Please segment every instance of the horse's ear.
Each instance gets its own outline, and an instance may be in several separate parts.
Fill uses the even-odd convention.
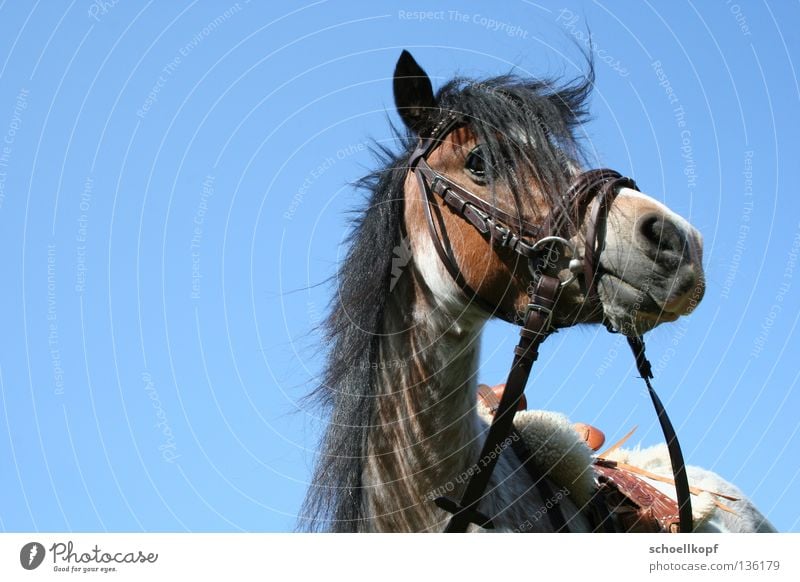
[[[422,132],[428,125],[437,106],[430,79],[408,51],[404,50],[398,60],[395,68],[393,86],[395,104],[399,114],[405,125],[416,133]]]

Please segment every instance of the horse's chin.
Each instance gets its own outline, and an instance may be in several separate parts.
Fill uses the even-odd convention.
[[[669,310],[657,302],[646,288],[638,286],[606,271],[599,281],[598,290],[600,298],[603,304],[604,319],[614,329],[628,336],[641,335],[651,330],[662,323],[672,322],[678,319],[682,313]]]

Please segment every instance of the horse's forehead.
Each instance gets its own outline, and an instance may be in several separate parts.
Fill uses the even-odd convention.
[[[514,145],[523,147],[532,146],[535,142],[535,138],[526,135],[526,132],[521,128],[495,128],[488,126],[479,128],[469,124],[466,124],[455,129],[446,137],[444,141],[452,143],[457,149],[473,146],[481,142],[481,134],[493,134],[497,141],[510,145]]]
[[[524,127],[518,125],[509,127],[497,128],[482,128],[482,132],[492,132],[498,140],[506,143],[515,148],[522,150],[538,148],[544,145],[541,136],[533,134]],[[454,130],[445,139],[446,142],[450,142],[457,151],[480,142],[479,131],[469,125],[464,125]],[[547,142],[548,147],[555,147],[561,149],[555,144]],[[546,129],[543,133],[547,135]]]

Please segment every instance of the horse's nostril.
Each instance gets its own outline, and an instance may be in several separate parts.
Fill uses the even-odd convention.
[[[651,214],[640,219],[638,226],[638,231],[646,244],[650,253],[684,256],[688,249],[688,242],[685,234],[680,227],[663,215]]]

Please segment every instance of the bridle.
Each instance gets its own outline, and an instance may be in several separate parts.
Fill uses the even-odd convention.
[[[477,510],[499,456],[492,452],[499,449],[514,430],[513,418],[541,344],[553,332],[552,315],[561,288],[582,273],[587,301],[601,305],[597,289],[599,258],[605,239],[605,224],[609,208],[622,188],[638,189],[634,181],[610,169],[593,169],[580,174],[567,191],[567,200],[589,202],[585,240],[582,259],[578,259],[576,247],[569,241],[570,233],[556,231],[559,217],[552,211],[541,226],[533,225],[496,207],[432,168],[426,159],[451,131],[467,124],[460,115],[450,114],[421,139],[408,159],[408,168],[417,178],[431,240],[442,263],[467,298],[489,313],[521,326],[519,340],[504,391],[480,453],[481,464],[473,471],[460,500],[442,496],[435,500],[436,505],[452,514],[444,532],[465,532],[471,523],[489,529],[494,527],[490,518]],[[529,301],[524,314],[509,313],[482,298],[467,282],[456,262],[449,245],[445,246],[446,232],[442,221],[437,232],[433,211],[437,198],[459,217],[474,227],[490,244],[493,250],[508,249],[526,260],[535,281],[528,291]],[[649,381],[653,377],[642,337],[628,337],[640,376],[644,379],[668,446],[673,472],[679,509],[680,531],[689,532],[693,529],[690,493],[683,457],[676,434],[663,406]],[[557,245],[572,251],[569,266],[571,276],[566,282],[559,279]],[[535,484],[547,483],[542,477],[532,474]],[[558,520],[560,532],[566,530],[563,518]],[[528,471],[532,473],[531,463],[524,463]]]
[[[604,233],[603,227],[608,208],[621,188],[639,189],[634,181],[610,169],[596,169],[585,172],[578,176],[565,195],[568,200],[585,198],[588,193],[592,198],[583,260],[577,260],[575,247],[568,239],[552,231],[559,222],[554,215],[546,217],[542,226],[533,225],[496,207],[432,168],[426,158],[452,130],[466,124],[460,117],[451,115],[438,125],[428,137],[421,138],[419,144],[409,158],[408,167],[416,175],[420,189],[425,194],[424,208],[429,231],[437,254],[451,276],[468,298],[490,313],[512,323],[522,323],[523,317],[506,312],[488,302],[472,289],[464,278],[449,248],[446,248],[436,228],[433,210],[435,197],[439,197],[454,213],[474,227],[496,249],[507,248],[528,262],[532,273],[541,271],[541,261],[552,255],[552,243],[569,248],[575,260],[569,266],[574,275],[559,285],[565,286],[574,280],[581,269],[587,282],[587,299],[597,300],[595,279]],[[439,229],[444,233],[444,226]]]

